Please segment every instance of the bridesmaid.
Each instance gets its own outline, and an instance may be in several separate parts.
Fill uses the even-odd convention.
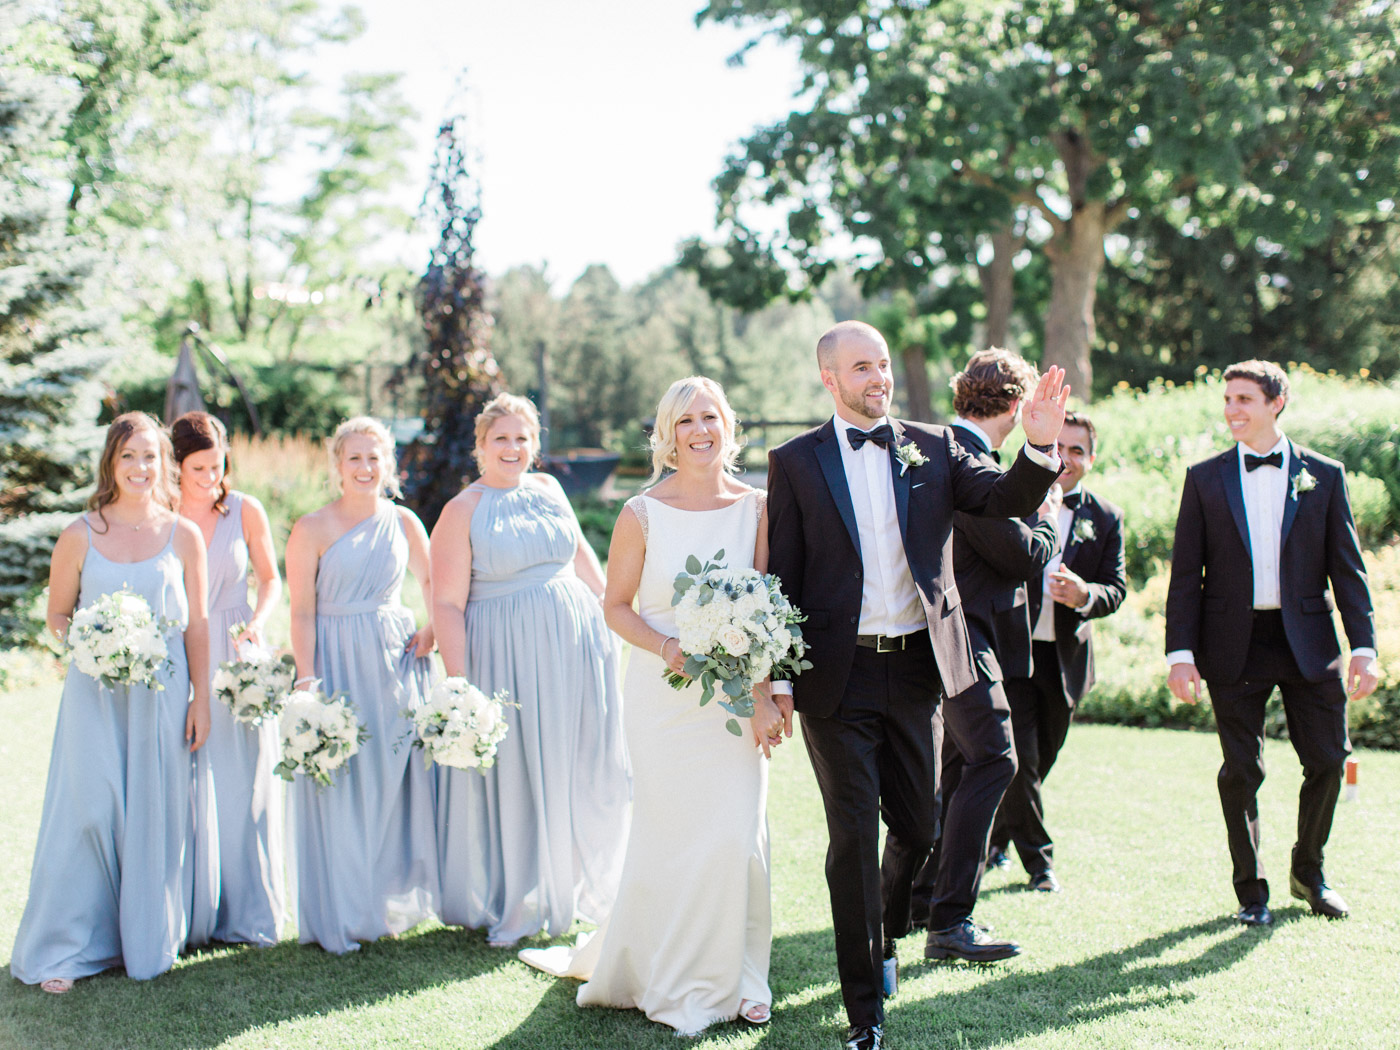
[[[380,422],[360,416],[339,425],[328,445],[334,501],[296,521],[286,548],[292,643],[301,685],[318,679],[325,694],[344,693],[371,736],[325,788],[301,776],[293,787],[300,940],[337,954],[358,950],[359,943],[406,930],[435,914],[440,890],[434,843],[435,783],[415,750],[403,745],[412,727],[400,712],[421,705],[431,682],[432,626],[416,630],[413,617],[399,600],[406,568],[413,572],[431,609],[427,534],[416,515],[382,497],[399,495],[392,438]]]
[[[433,621],[447,674],[464,676],[488,694],[503,689],[518,707],[506,708],[509,727],[494,766],[484,771],[439,769],[438,839],[443,886],[443,922],[486,929],[491,945],[503,947],[543,930],[562,935],[577,916],[595,920],[611,909],[626,841],[629,778],[622,729],[617,649],[602,616],[603,573],[557,480],[529,469],[539,450],[539,420],[534,406],[524,398],[502,393],[483,409],[476,422],[476,457],[482,477],[447,504],[432,534]]]
[[[210,671],[235,657],[236,645],[245,641],[264,645],[263,628],[282,591],[268,517],[257,499],[228,489],[228,438],[222,422],[204,412],[190,412],[171,425],[172,448],[179,468],[180,514],[199,527],[208,552]],[[280,757],[276,721],[255,728],[236,721],[225,704],[211,704],[211,733],[203,755],[212,769],[217,796],[221,893],[214,939],[267,946],[277,943],[284,912],[283,803],[282,781],[272,772]],[[251,608],[247,597],[250,562],[257,585],[257,608]],[[235,639],[230,632],[239,623],[243,628]]]
[[[61,698],[28,898],[10,961],[13,977],[56,994],[71,990],[74,980],[122,965],[132,979],[149,979],[169,970],[184,947],[206,942],[213,923],[218,891],[217,836],[212,825],[196,819],[196,753],[206,741],[210,728],[205,552],[198,528],[177,516],[170,442],[158,422],[141,412],[119,416],[108,428],[89,511],[62,531],[52,555],[47,620],[51,632],[63,642],[76,609],[125,587],[144,598],[157,619],[173,621],[165,636],[170,658],[154,685],[106,686],[70,665]]]

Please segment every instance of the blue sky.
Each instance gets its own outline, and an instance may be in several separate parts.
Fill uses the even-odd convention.
[[[465,0],[356,0],[369,22],[364,39],[322,55],[312,72],[329,87],[347,70],[390,70],[405,73],[404,91],[421,115],[413,134],[417,144],[401,203],[412,209],[420,199],[437,123],[461,68],[468,69],[470,136],[481,157],[484,218],[477,235],[479,261],[492,273],[520,263],[546,263],[557,285],[570,283],[589,263],[605,262],[623,282],[635,282],[671,260],[679,240],[714,229],[714,200],[710,185],[729,149],[751,130],[788,113],[799,76],[792,53],[765,44],[739,69],[725,62],[747,36],[729,28],[693,25],[700,0]],[[405,263],[418,264],[424,245],[407,245]]]

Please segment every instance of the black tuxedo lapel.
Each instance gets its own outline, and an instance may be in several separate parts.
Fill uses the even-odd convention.
[[[845,474],[839,440],[833,423],[829,422],[817,432],[816,456],[835,505],[848,533],[855,550],[859,555],[860,549],[858,530],[848,480]]]
[[[1238,448],[1237,447],[1219,457],[1219,471],[1228,505],[1247,553],[1252,550],[1247,516],[1244,503]]]
[[[891,423],[897,438],[888,450],[891,467],[893,488],[896,505],[899,528],[906,552],[906,559],[909,548],[908,541],[908,515],[910,488],[909,470],[903,466],[895,451],[904,437],[904,429],[900,422],[892,419]]]
[[[1299,500],[1292,495],[1296,492],[1297,478],[1305,468],[1302,455],[1296,445],[1289,440],[1289,473],[1284,506],[1284,512],[1281,526],[1280,543],[1279,549],[1282,550],[1297,514]]]

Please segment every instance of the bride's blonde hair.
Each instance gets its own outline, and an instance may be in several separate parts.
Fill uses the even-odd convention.
[[[720,384],[704,376],[690,376],[674,382],[660,400],[650,443],[653,472],[646,485],[655,485],[666,469],[675,470],[678,462],[675,435],[677,422],[689,409],[699,395],[707,394],[715,401],[723,424],[723,468],[730,473],[737,473],[737,464],[743,443],[736,438],[737,420]]]

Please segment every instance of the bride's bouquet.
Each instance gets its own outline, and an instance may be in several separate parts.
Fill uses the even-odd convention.
[[[124,587],[113,593],[102,595],[94,602],[77,610],[73,615],[67,638],[73,661],[79,670],[111,686],[157,683],[156,675],[168,663],[169,653],[164,635],[167,624],[157,620],[145,599]]]
[[[289,655],[278,657],[248,640],[237,646],[235,659],[221,663],[211,680],[215,698],[227,705],[237,721],[254,726],[277,718],[289,694],[293,691],[296,675],[294,659]],[[230,631],[235,635],[242,632],[242,625],[237,625]]]
[[[723,549],[704,565],[693,555],[687,558],[686,571],[675,578],[673,599],[680,647],[686,657],[683,675],[668,670],[664,676],[678,690],[697,678],[702,686],[701,707],[714,697],[717,682],[721,692],[720,705],[733,716],[751,718],[754,710],[752,688],[776,670],[788,679],[813,666],[804,658],[807,647],[798,625],[806,618],[783,594],[776,576],[751,569],[729,570],[722,565]],[[742,735],[737,719],[731,716],[725,724],[730,733]]]
[[[353,710],[343,696],[328,697],[317,688],[292,691],[286,698],[279,716],[282,761],[275,768],[275,772],[290,782],[298,772],[311,777],[321,784],[329,786],[333,781],[332,774],[354,755],[369,735],[365,727],[355,719]]]
[[[501,691],[489,696],[460,676],[447,677],[435,685],[426,703],[403,714],[413,722],[416,735],[412,745],[423,749],[427,760],[451,767],[485,769],[493,766],[498,746],[509,730],[504,715],[507,693]]]

